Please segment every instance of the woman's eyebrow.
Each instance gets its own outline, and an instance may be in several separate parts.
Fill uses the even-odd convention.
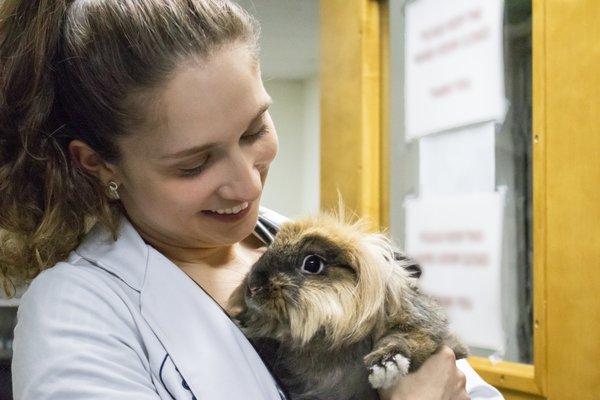
[[[160,159],[172,159],[183,158],[194,154],[198,154],[209,150],[215,147],[217,147],[218,143],[208,143],[206,144],[192,147],[172,154],[161,156]]]
[[[220,143],[207,143],[207,144],[196,146],[176,152],[171,154],[165,155],[160,157],[160,159],[168,159],[181,158],[206,151],[218,146]],[[255,116],[251,121],[246,129],[246,131],[265,113],[272,104],[272,99],[263,104],[259,109]]]

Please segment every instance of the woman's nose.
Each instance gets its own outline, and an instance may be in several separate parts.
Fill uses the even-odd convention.
[[[232,159],[229,165],[229,170],[225,177],[224,183],[219,190],[220,196],[227,199],[247,201],[251,201],[259,197],[262,190],[262,184],[260,172],[256,167],[253,160],[243,154],[240,154]]]

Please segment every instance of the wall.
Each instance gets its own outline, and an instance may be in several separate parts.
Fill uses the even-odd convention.
[[[236,0],[236,2],[257,18],[261,26],[261,68],[265,87],[275,101],[270,110],[278,133],[280,145],[279,152],[271,167],[261,202],[265,206],[273,209],[289,217],[294,218],[314,213],[319,210],[319,162],[320,126],[319,81],[317,68],[319,57],[319,23],[318,0],[285,1],[277,0]]]
[[[292,218],[310,214],[317,211],[319,207],[319,99],[318,78],[312,77],[304,80],[292,79],[279,79],[265,80],[265,87],[274,101],[270,110],[279,138],[279,152],[269,171],[269,176],[263,193],[262,204]]]

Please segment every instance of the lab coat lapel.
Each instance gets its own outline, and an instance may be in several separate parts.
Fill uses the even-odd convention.
[[[100,224],[96,225],[76,251],[79,255],[122,280],[129,286],[140,293],[141,313],[166,350],[195,397],[199,399],[280,399],[275,382],[262,361],[246,338],[214,300],[198,285],[171,261],[151,246],[146,244],[127,218],[123,217],[117,241],[113,240],[109,231]]]
[[[167,351],[194,395],[199,399],[247,398],[252,399],[280,399],[273,379],[262,361],[246,338],[215,301],[198,286],[193,280],[162,254],[149,246],[148,262],[143,286],[141,292],[141,312]]]

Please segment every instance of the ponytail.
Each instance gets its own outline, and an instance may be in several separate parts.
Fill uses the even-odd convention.
[[[69,137],[66,133],[64,117],[56,95],[56,61],[59,54],[63,21],[72,0],[4,0],[0,6],[0,275],[6,295],[14,295],[15,284],[19,285],[27,282],[43,269],[66,257],[69,251],[76,246],[86,229],[81,207],[88,208],[88,213],[93,206],[77,195],[76,181],[90,186],[90,177],[70,167],[66,151]]]
[[[4,0],[0,6],[0,83],[1,87],[0,110],[2,141],[19,140],[25,146],[33,147],[32,139],[43,134],[50,136],[46,130],[52,126],[51,116],[55,98],[55,69],[53,63],[57,55],[58,51],[64,17],[72,0]]]

